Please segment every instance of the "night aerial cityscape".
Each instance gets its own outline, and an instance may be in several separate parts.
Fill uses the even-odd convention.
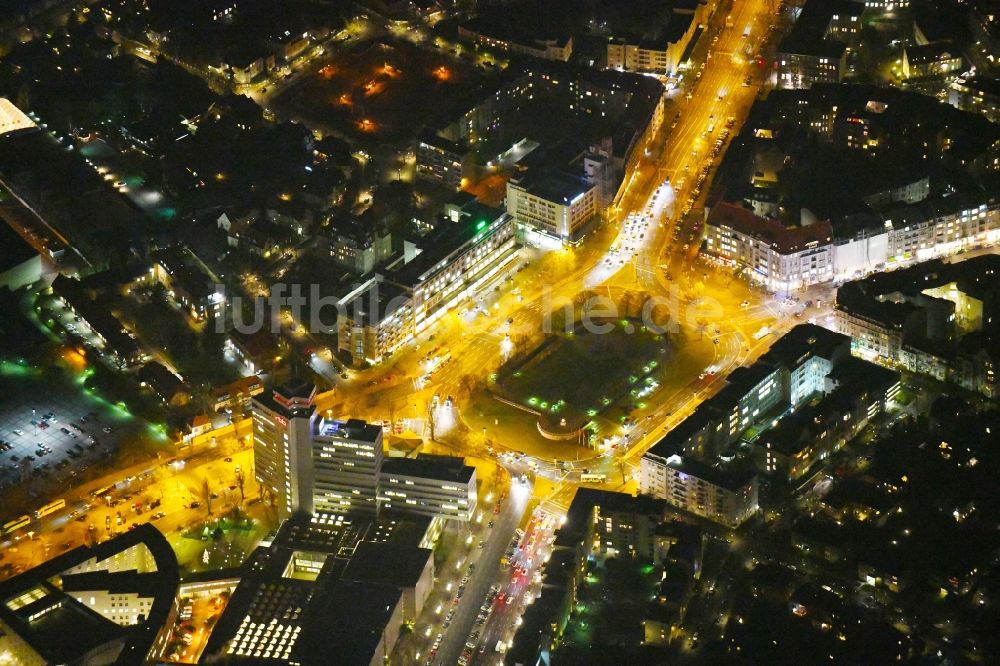
[[[1000,664],[1000,0],[0,0],[0,665],[528,666],[716,664]]]

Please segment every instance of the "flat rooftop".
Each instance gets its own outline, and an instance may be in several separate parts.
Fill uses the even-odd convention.
[[[560,202],[570,204],[593,187],[583,177],[559,171],[533,171],[513,182],[529,193],[549,201]]]
[[[317,432],[320,436],[346,438],[373,443],[378,440],[382,432],[381,426],[358,419],[350,419],[346,421],[322,419]]]
[[[416,458],[390,458],[385,460],[382,467],[382,473],[404,476],[411,476],[467,484],[475,477],[475,467],[465,465],[463,458],[444,456],[421,455]]]
[[[3,273],[22,264],[39,255],[21,236],[5,223],[0,222],[0,273]]]
[[[365,541],[359,544],[355,550],[353,556],[342,574],[342,579],[351,581],[386,584],[401,587],[412,587],[416,585],[432,557],[434,552],[429,549],[393,543]]]
[[[697,478],[722,488],[733,491],[740,489],[748,483],[756,475],[751,471],[738,471],[722,470],[689,458],[679,456],[675,456],[668,460],[668,466],[683,473]]]

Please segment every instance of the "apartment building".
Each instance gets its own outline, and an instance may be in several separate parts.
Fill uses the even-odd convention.
[[[342,315],[338,318],[338,348],[356,364],[379,362],[460,304],[474,300],[478,294],[490,288],[513,268],[518,249],[512,219],[505,211],[469,202],[420,241],[422,247],[412,260],[393,270],[377,273],[340,299],[338,306]]]
[[[534,171],[517,178],[513,178],[507,182],[506,202],[507,212],[527,234],[535,234],[557,242],[574,244],[580,240],[598,215],[597,200],[597,187],[582,177],[566,173]]]
[[[651,451],[642,458],[640,466],[640,487],[643,494],[664,499],[672,506],[731,528],[737,527],[751,517],[758,509],[758,485],[757,476],[751,472],[743,473],[725,472],[677,454],[662,457]]]
[[[195,321],[212,320],[224,314],[225,308],[225,298],[221,291],[216,290],[216,281],[200,267],[199,262],[190,251],[183,247],[173,247],[155,253],[152,269],[152,277],[166,289],[168,293],[186,312]]]
[[[835,367],[830,367],[812,395],[821,394],[820,398],[812,400],[780,419],[775,426],[766,430],[752,442],[755,465],[766,474],[785,476],[790,481],[800,480],[819,462],[831,456],[859,434],[870,421],[888,410],[894,401],[900,389],[899,373],[853,357],[840,359]]]
[[[776,57],[778,87],[792,89],[808,88],[817,83],[839,83],[847,72],[847,57],[850,45],[860,37],[862,7],[860,3],[845,1],[830,2],[817,0],[810,0],[798,12],[795,24],[790,32],[779,44]]]
[[[997,327],[997,276],[1000,272],[1000,257],[988,254],[960,262],[946,263],[936,260],[846,283],[838,290],[834,321],[839,332],[851,338],[852,353],[862,358],[890,366],[899,366],[994,398],[998,393],[995,368],[1000,355]]]
[[[721,202],[712,207],[706,223],[705,251],[725,262],[745,270],[748,277],[779,294],[806,286],[855,277],[890,266],[898,266],[915,261],[924,261],[962,251],[991,246],[1000,241],[1000,200],[979,194],[955,194],[912,202],[902,201],[875,211],[845,216],[831,222],[821,221],[807,226],[787,227],[736,204]]]
[[[430,130],[425,130],[418,139],[416,150],[416,162],[417,176],[442,183],[457,190],[461,187],[463,176],[463,163],[466,151],[457,143],[445,138]]]
[[[800,409],[816,396],[829,393],[843,384],[840,367],[851,360],[849,338],[812,324],[802,324],[781,338],[753,366],[739,368],[727,377],[725,386],[714,396],[704,402],[687,418],[667,433],[644,456],[640,463],[640,484],[643,492],[664,499],[698,514],[729,525],[738,524],[756,508],[756,486],[743,471],[731,471],[696,463],[730,456],[732,446],[741,439],[752,443],[760,433],[772,427],[785,415]],[[869,414],[870,403],[865,402],[865,419],[870,418],[881,411],[899,388],[898,377],[882,392],[878,410]],[[758,469],[768,472],[775,471],[777,463],[762,455]],[[847,396],[859,393],[855,384],[837,394]],[[702,479],[702,483],[689,481],[688,477]]]
[[[829,222],[817,222],[808,226],[786,227],[777,221],[758,216],[752,211],[735,204],[720,202],[711,209],[705,227],[705,250],[725,262],[743,268],[751,280],[761,283],[771,291],[786,294],[796,289],[833,280],[834,274],[833,232]]]
[[[355,216],[349,215],[332,220],[332,230],[330,244],[330,255],[334,263],[356,275],[361,276],[370,273],[390,259],[392,255],[392,235],[388,229],[372,220],[370,215]]]
[[[478,45],[522,55],[526,55],[542,59],[566,62],[571,57],[573,49],[573,41],[571,36],[551,37],[525,38],[508,34],[504,31],[487,25],[480,21],[474,20],[463,24],[458,27],[458,36],[460,40],[471,42]]]

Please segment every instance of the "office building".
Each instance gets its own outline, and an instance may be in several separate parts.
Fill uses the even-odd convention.
[[[378,498],[381,510],[399,510],[408,514],[415,514],[434,518],[451,519],[467,522],[471,520],[476,510],[477,500],[476,467],[465,465],[463,459],[443,456],[420,455],[416,458],[390,458],[383,463],[379,480]]]
[[[151,524],[139,524],[135,528],[92,547],[81,546],[56,556],[44,563],[0,583],[0,661],[21,666],[42,666],[46,664],[113,664],[125,666],[151,663],[163,651],[165,640],[158,632],[176,613],[174,601],[179,581],[179,569],[173,550],[163,535]]]
[[[300,512],[317,515],[375,513],[376,507],[378,477],[383,458],[382,427],[354,419],[340,421],[323,418],[315,414],[315,385],[294,381],[252,399],[255,475],[273,501],[281,518]]]
[[[320,666],[333,663],[343,666],[382,666],[391,654],[404,622],[412,622],[423,608],[434,579],[433,553],[424,541],[427,524],[419,521],[377,521],[345,518],[327,524],[311,521],[308,516],[298,515],[284,522],[276,536],[256,549],[241,568],[239,583],[210,635],[199,663],[299,664],[303,666]]]
[[[377,509],[378,483],[384,455],[382,443],[383,433],[381,426],[354,419],[343,421],[320,419],[316,422],[316,430],[311,436],[312,492],[312,511],[318,514],[343,513],[375,513]]]
[[[255,473],[267,499],[273,498],[279,517],[285,518],[297,513],[312,515],[315,521],[326,524],[344,520],[344,516],[361,517],[384,511],[409,517],[427,518],[436,530],[447,520],[470,521],[477,508],[477,479],[474,467],[465,465],[461,458],[422,455],[414,459],[398,458],[384,459],[382,426],[357,419],[336,420],[317,415],[315,407],[315,388],[309,384],[293,382],[252,398]]]
[[[333,227],[330,244],[330,255],[335,264],[359,276],[368,274],[390,259],[392,252],[392,235],[388,228],[372,219],[367,210],[365,214],[358,216],[350,215],[334,219],[331,223]]]
[[[279,519],[284,519],[299,511],[312,514],[313,510],[313,432],[317,417],[315,411],[315,386],[304,382],[293,382],[252,398],[254,473],[261,486],[261,495],[276,506]]]

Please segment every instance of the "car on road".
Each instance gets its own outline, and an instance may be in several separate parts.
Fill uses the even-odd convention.
[[[151,516],[149,520],[154,521],[161,519],[166,515],[164,511],[159,511]]]

